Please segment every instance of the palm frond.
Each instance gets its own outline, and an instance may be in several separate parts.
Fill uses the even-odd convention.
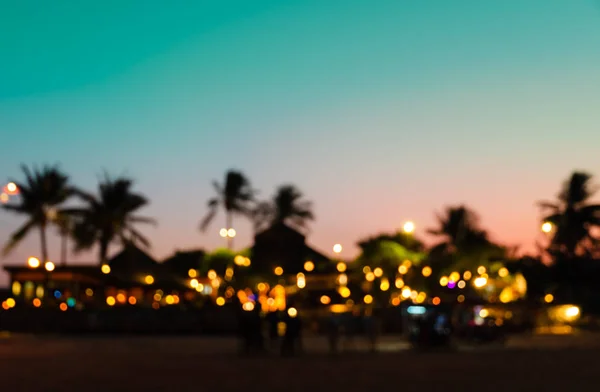
[[[27,222],[11,235],[8,241],[3,248],[2,252],[5,256],[9,254],[23,239],[29,232],[33,228],[38,224],[35,220],[29,220]]]

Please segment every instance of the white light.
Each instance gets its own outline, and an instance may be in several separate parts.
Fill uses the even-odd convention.
[[[230,228],[227,232],[227,236],[231,238],[234,238],[236,235],[236,231],[232,228]]]
[[[403,226],[403,231],[406,233],[413,233],[415,230],[415,224],[411,221],[407,221],[409,222],[405,222]]]
[[[341,253],[342,249],[342,245],[340,244],[335,244],[333,247],[333,249],[334,253],[338,254]]]

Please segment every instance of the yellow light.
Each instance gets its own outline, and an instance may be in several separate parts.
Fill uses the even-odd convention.
[[[406,233],[413,233],[415,230],[415,225],[412,221],[408,221],[404,223],[403,227],[403,231]]]
[[[157,292],[158,293],[155,293],[153,297],[154,301],[160,301],[162,298],[162,294],[161,294]]]
[[[219,235],[224,238],[227,237],[228,233],[228,230],[226,228],[222,228],[221,230],[220,228]]]
[[[39,298],[35,298],[33,301],[33,306],[36,307],[40,307],[41,305],[41,300]]]
[[[197,288],[199,284],[199,282],[196,278],[190,280],[190,286],[193,288]]]
[[[9,298],[5,301],[9,309],[10,308],[14,308],[16,306],[16,302],[13,298]]]
[[[44,266],[46,270],[46,271],[50,272],[54,271],[55,267],[54,263],[50,262],[52,261],[47,261]]]
[[[374,273],[370,272],[369,272],[365,275],[365,279],[370,282],[374,281],[375,277]]]
[[[551,294],[546,294],[544,298],[544,301],[547,303],[552,303],[554,300],[554,296]]]
[[[66,303],[61,303],[59,306],[60,310],[63,311],[67,311],[68,309],[68,307]]]
[[[36,289],[36,297],[41,298],[45,297],[44,296],[45,291],[43,286],[39,285]]]
[[[111,269],[109,265],[105,264],[104,263],[101,267],[101,272],[104,274],[109,274],[111,271]]]
[[[114,297],[110,296],[109,295],[106,299],[106,302],[108,306],[114,306],[116,303],[116,301]]]
[[[199,283],[197,287],[195,288],[197,292],[202,292],[204,289],[204,285],[200,283]]]
[[[253,311],[254,309],[254,304],[251,302],[247,302],[243,304],[242,308],[246,311]]]
[[[175,303],[175,300],[173,296],[171,295],[167,295],[165,298],[165,302],[169,305],[171,305]]]
[[[251,261],[250,259],[246,257],[244,260],[244,262],[243,266],[245,267],[249,267],[251,265]]]
[[[411,297],[411,293],[412,293],[411,289],[409,287],[405,287],[402,291],[401,296],[406,299]]]
[[[296,311],[298,310],[292,307],[288,309],[287,312],[290,317],[293,318],[297,317],[298,312]]]
[[[432,274],[432,270],[431,267],[427,266],[425,266],[422,270],[422,274],[424,277],[428,277]]]
[[[216,278],[211,280],[211,286],[214,288],[218,288],[220,285],[220,283],[219,279]]]
[[[509,273],[508,269],[503,267],[504,268],[500,268],[500,270],[498,272],[499,277],[503,278],[508,276],[509,274]]]
[[[235,229],[231,228],[227,230],[227,236],[231,238],[234,238],[236,235],[236,233]]]
[[[234,258],[234,263],[239,266],[243,266],[245,262],[245,257],[241,255],[236,255]]]
[[[333,247],[333,252],[337,254],[341,253],[342,249],[342,245],[340,244],[335,244]]]
[[[479,266],[477,269],[477,273],[481,275],[485,274],[487,270],[486,269],[484,266]]]
[[[449,279],[451,281],[456,282],[460,279],[460,275],[459,273],[455,271],[450,274]]]
[[[347,268],[346,264],[343,262],[339,262],[336,267],[339,273],[340,272],[345,272]]]
[[[216,279],[217,275],[217,273],[213,270],[212,269],[208,271],[207,276],[210,280]]]
[[[341,287],[339,290],[340,295],[344,298],[348,298],[351,294],[351,292],[349,288],[347,287]]]
[[[383,274],[383,270],[381,268],[377,267],[373,272],[376,277],[381,277]]]
[[[19,296],[21,292],[22,288],[22,286],[18,281],[14,281],[12,285],[12,292],[14,296]]]
[[[474,284],[476,288],[480,288],[484,287],[487,283],[487,278],[483,277],[479,277],[474,280]]]
[[[320,302],[325,305],[328,305],[331,301],[330,297],[329,297],[325,295],[324,295],[320,297]]]
[[[260,293],[264,292],[267,288],[267,285],[265,283],[261,282],[257,284],[257,289],[259,292]]]
[[[448,282],[448,277],[444,276],[440,278],[439,284],[443,287],[447,286]]]
[[[386,291],[388,290],[390,286],[389,281],[388,279],[382,279],[380,283],[380,288],[382,291]]]
[[[280,276],[284,273],[284,271],[282,267],[279,266],[274,269],[274,271],[275,275]]]
[[[433,305],[439,305],[441,303],[441,299],[438,297],[434,297],[432,300]]]
[[[6,193],[2,192],[1,194],[0,192],[0,203],[8,203],[9,199],[9,195]],[[2,303],[5,304],[5,302]]]
[[[463,279],[467,281],[471,279],[472,275],[473,274],[469,271],[465,271],[463,275]]]
[[[194,269],[189,269],[188,274],[189,277],[192,278],[196,278],[197,276],[197,271]]]
[[[311,261],[307,261],[304,263],[304,267],[305,271],[310,272],[314,270],[314,263]]]
[[[566,309],[565,314],[568,318],[573,318],[577,317],[580,313],[580,309],[578,307],[574,306],[571,306]]]
[[[426,293],[422,292],[419,292],[416,298],[416,302],[420,304],[421,303],[423,303],[426,299]]]
[[[370,272],[371,272],[371,268],[368,266],[364,266],[362,270],[364,274],[366,274]]]
[[[548,233],[552,232],[553,228],[553,224],[549,222],[544,222],[541,227],[542,232],[547,233]]]
[[[398,267],[398,272],[401,274],[406,274],[408,270],[408,268],[404,265],[402,265]]]
[[[301,289],[306,287],[306,281],[304,277],[304,276],[297,278],[297,287]]]
[[[372,296],[367,294],[367,295],[364,296],[363,300],[365,304],[371,304],[373,302],[373,298]]]
[[[458,288],[460,289],[464,289],[466,286],[466,282],[462,280],[460,280],[457,284]]]
[[[137,303],[137,299],[134,296],[130,296],[128,299],[129,304],[134,305]]]
[[[224,306],[226,301],[225,300],[223,297],[217,297],[215,303],[219,306]]]
[[[126,296],[122,293],[120,293],[116,296],[117,302],[121,303],[125,303],[126,301]]]
[[[348,279],[347,275],[342,273],[338,277],[338,284],[342,285],[346,285],[348,283]]]
[[[154,281],[155,281],[153,276],[152,275],[149,275],[145,276],[144,280],[146,284],[150,285],[154,283]]]
[[[488,317],[489,315],[489,311],[486,309],[481,309],[479,313],[479,317],[484,318]]]
[[[35,257],[29,257],[27,262],[29,267],[32,268],[38,268],[40,265],[41,264],[39,259]]]
[[[92,297],[94,295],[94,291],[90,288],[87,288],[85,292],[88,297]]]
[[[400,289],[405,286],[403,285],[405,284],[402,278],[396,278],[395,281],[395,287],[399,289]]]
[[[465,301],[465,296],[461,294],[462,295],[458,295],[457,300],[460,304],[461,303]]]

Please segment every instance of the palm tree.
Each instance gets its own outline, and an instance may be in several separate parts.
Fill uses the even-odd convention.
[[[60,211],[57,216],[55,222],[58,227],[58,233],[61,238],[61,264],[66,265],[67,261],[68,243],[68,239],[73,233],[73,221],[72,216]]]
[[[564,183],[561,191],[556,202],[543,201],[538,203],[546,214],[542,221],[552,223],[553,231],[549,251],[555,254],[560,254],[568,258],[572,258],[578,255],[593,252],[598,245],[598,239],[594,238],[590,232],[593,227],[600,227],[600,205],[588,202],[597,190],[591,183],[592,176],[584,172],[574,172]]]
[[[247,216],[251,216],[251,208],[250,204],[254,199],[254,192],[251,187],[249,180],[239,171],[230,170],[226,174],[224,187],[216,181],[212,181],[217,195],[208,201],[209,212],[202,221],[200,225],[201,232],[206,230],[220,208],[224,208],[226,215],[226,229],[232,229],[233,214],[238,214]],[[233,244],[233,237],[227,235],[227,245],[230,250]]]
[[[298,229],[305,229],[307,225],[308,221],[314,220],[314,216],[312,212],[312,206],[310,201],[302,200],[303,196],[302,192],[293,185],[283,185],[278,188],[271,202],[262,202],[257,205],[253,212],[253,219],[256,230],[266,226],[281,223],[286,223]]]
[[[98,190],[98,197],[81,191],[77,194],[87,205],[83,208],[70,209],[65,211],[75,217],[73,232],[76,251],[88,249],[97,244],[99,248],[99,264],[106,264],[109,247],[114,241],[125,245],[138,242],[146,248],[150,247],[150,242],[133,226],[138,223],[156,224],[155,219],[132,215],[137,211],[148,204],[148,200],[143,195],[132,192],[133,180],[126,178],[119,178],[113,179],[106,175],[99,185]]]
[[[20,192],[19,204],[13,204],[3,205],[2,208],[8,211],[27,216],[27,222],[12,234],[3,251],[5,255],[11,252],[31,230],[35,228],[39,229],[41,248],[41,254],[42,262],[49,261],[46,231],[47,226],[52,223],[59,213],[57,207],[73,195],[74,189],[69,186],[69,178],[55,166],[44,166],[40,169],[34,167],[32,171],[26,166],[22,164],[21,168],[25,176],[25,182],[12,181],[17,185]]]
[[[429,254],[433,262],[441,262],[445,264],[444,269],[471,269],[483,263],[503,258],[506,252],[505,248],[490,241],[487,232],[479,228],[479,219],[477,215],[464,205],[453,207],[448,207],[443,215],[437,215],[439,228],[427,230],[431,234],[443,238],[442,242],[432,247]]]

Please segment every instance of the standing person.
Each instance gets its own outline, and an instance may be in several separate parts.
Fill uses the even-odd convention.
[[[271,352],[277,349],[279,345],[279,336],[278,325],[280,321],[279,311],[270,311],[266,316],[266,320],[268,327],[269,349]]]
[[[287,312],[284,317],[286,325],[286,329],[281,347],[281,354],[284,356],[294,356],[298,348],[301,336],[302,323],[300,317],[297,312],[295,308],[294,309],[295,313]]]
[[[339,321],[336,314],[330,313],[327,324],[328,340],[330,353],[334,354],[338,352],[339,348],[339,342],[340,328]]]

